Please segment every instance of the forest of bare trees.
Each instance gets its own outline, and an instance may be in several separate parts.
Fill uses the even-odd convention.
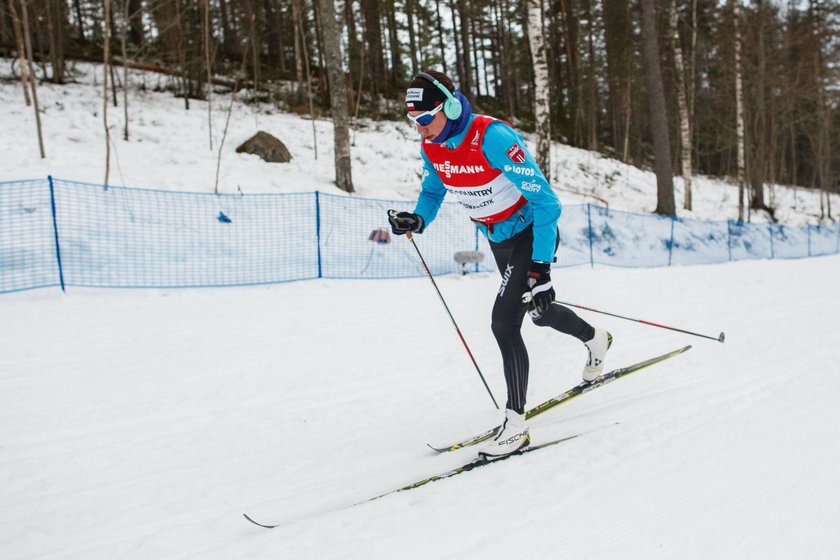
[[[831,216],[827,193],[840,191],[840,3],[834,0],[343,0],[0,0],[0,55],[7,56],[23,86],[23,96],[36,95],[35,83],[73,81],[72,62],[109,60],[113,95],[124,81],[120,66],[158,71],[168,76],[169,87],[190,109],[190,99],[204,99],[237,86],[246,89],[250,99],[276,103],[286,110],[319,115],[338,107],[351,117],[394,118],[401,112],[403,88],[420,68],[447,71],[480,111],[505,119],[526,130],[550,128],[552,138],[656,170],[660,191],[677,174],[690,185],[691,173],[738,178],[743,189],[747,220],[751,209],[773,210],[773,184],[799,185],[824,192],[824,217]],[[677,205],[691,208],[690,187]],[[674,201],[656,211],[673,214]],[[345,140],[347,123],[339,118]],[[540,32],[541,42],[528,35]],[[323,19],[335,16],[335,26]]]

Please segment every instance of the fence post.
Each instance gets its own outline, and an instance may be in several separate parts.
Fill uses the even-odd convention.
[[[57,226],[56,207],[53,179],[49,174],[48,179],[51,202],[51,209],[55,242],[57,263],[61,290],[66,293],[64,281],[58,230]]]
[[[479,231],[478,227],[474,227],[475,241],[475,249],[476,255],[479,251]],[[475,273],[479,273],[479,264],[478,259],[476,259],[475,266]]]
[[[315,190],[315,202],[316,224],[316,238],[317,252],[318,278],[322,278],[322,266],[321,243],[321,238],[320,233],[321,228],[320,221],[320,200],[319,191]]]
[[[729,261],[732,261],[732,239],[731,224],[732,220],[727,220],[728,238],[728,245]]]
[[[773,224],[772,222],[768,222],[769,235],[770,239],[770,247],[771,253],[770,258],[773,259],[775,258],[774,250],[773,229]]]
[[[835,224],[837,228],[837,240],[836,253],[840,253],[840,221],[839,221]]]
[[[590,258],[591,267],[594,268],[593,241],[593,234],[591,218],[591,203],[587,203],[588,229],[589,246]]]
[[[670,237],[669,249],[669,253],[668,266],[670,267],[672,264],[672,256],[674,240],[674,231],[676,219],[675,214],[672,218]]]
[[[811,241],[811,228],[810,224],[806,224],[807,231],[808,251],[808,256],[810,257],[812,256]]]

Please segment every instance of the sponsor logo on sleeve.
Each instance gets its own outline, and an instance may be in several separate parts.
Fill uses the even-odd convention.
[[[518,166],[504,165],[504,171],[508,173],[515,173],[519,175],[528,176],[535,176],[535,172],[534,169],[528,166]]]
[[[541,185],[534,181],[523,181],[521,184],[521,189],[528,192],[533,192],[535,193],[541,191]]]
[[[516,143],[509,148],[506,153],[511,160],[515,163],[524,163],[526,159],[525,153],[523,149]]]

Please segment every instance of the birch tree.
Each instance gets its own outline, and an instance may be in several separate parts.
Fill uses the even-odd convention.
[[[350,144],[348,122],[348,107],[345,77],[341,67],[341,51],[339,42],[340,38],[336,17],[335,6],[332,0],[319,0],[321,11],[321,23],[323,27],[325,61],[327,66],[332,114],[334,126],[334,151],[336,182],[337,187],[347,192],[355,192],[352,181]]]
[[[121,50],[123,66],[123,95],[124,117],[124,132],[123,137],[126,142],[129,141],[129,121],[128,98],[129,81],[127,47],[127,43],[128,27],[130,19],[129,8],[130,5],[128,1],[124,0],[124,6],[123,21],[121,31]]]
[[[208,125],[208,134],[209,150],[213,151],[212,114],[212,68],[210,50],[210,39],[211,35],[210,24],[210,9],[209,0],[204,0],[203,5],[204,10],[203,31],[204,54],[206,70],[206,93],[205,93],[208,111],[207,119]]]
[[[745,217],[745,176],[746,172],[745,149],[745,125],[743,91],[743,83],[741,59],[740,7],[739,0],[733,0],[733,8],[732,12],[734,35],[734,59],[736,110],[737,163],[738,199],[738,220],[743,222]]]
[[[690,124],[686,91],[685,69],[678,26],[676,0],[671,0],[670,13],[670,34],[676,74],[675,78],[677,93],[677,100],[680,123],[681,153],[681,161],[684,191],[683,207],[687,210],[692,210],[692,149]]]
[[[106,153],[105,168],[104,185],[107,190],[109,180],[110,162],[110,137],[108,123],[108,89],[110,65],[110,23],[111,19],[110,14],[110,0],[104,0],[103,39],[103,121]]]
[[[551,181],[551,121],[549,97],[550,93],[550,85],[546,55],[541,0],[527,0],[527,31],[534,71],[535,90],[534,95],[534,111],[536,123],[536,138],[537,142],[536,157],[537,163],[545,175],[547,180]]]

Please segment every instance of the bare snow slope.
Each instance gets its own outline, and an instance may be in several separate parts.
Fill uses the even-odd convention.
[[[695,346],[688,354],[588,394],[532,422],[535,442],[595,430],[575,440],[441,482],[354,507],[348,505],[468,461],[473,449],[435,457],[424,443],[446,443],[485,428],[499,419],[426,278],[396,281],[317,281],[248,289],[153,291],[42,290],[0,298],[0,553],[1,558],[162,559],[200,558],[393,559],[551,557],[605,559],[700,558],[827,559],[840,557],[840,448],[840,355],[836,325],[840,304],[836,292],[840,256],[794,261],[764,261],[653,270],[571,269],[555,273],[560,296],[570,301],[711,334],[726,330],[725,345],[589,313],[583,316],[612,330],[616,340],[607,367],[615,367],[690,343]],[[499,357],[489,329],[489,309],[498,284],[493,275],[440,278],[440,286],[498,399],[505,395]],[[528,324],[524,329],[532,359],[531,405],[577,383],[585,353],[579,342]],[[241,512],[284,526],[270,531],[246,523]]]

